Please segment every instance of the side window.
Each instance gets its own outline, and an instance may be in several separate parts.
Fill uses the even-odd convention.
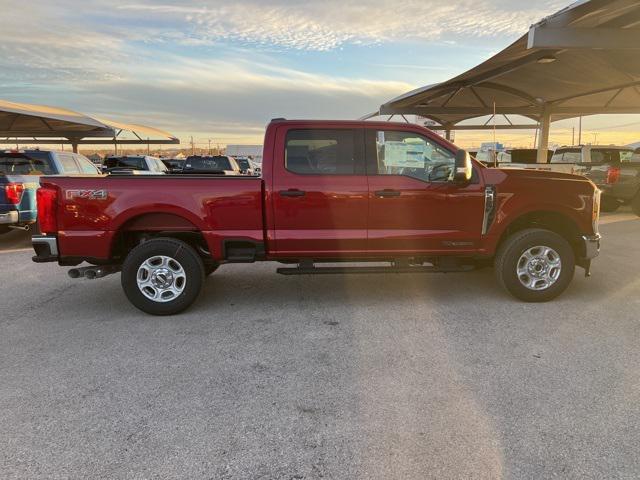
[[[564,152],[557,152],[553,154],[550,160],[550,163],[562,163],[563,153]]]
[[[99,172],[92,162],[85,157],[81,156],[82,155],[78,155],[75,157],[80,167],[81,172],[87,174],[95,174]]]
[[[637,155],[631,150],[622,150],[619,152],[620,162],[624,163],[636,161]]]
[[[57,156],[59,162],[60,162],[62,169],[62,174],[75,174],[80,173],[80,170],[73,156],[73,155],[65,153],[58,153]]]
[[[406,175],[420,180],[434,182],[443,182],[452,179],[455,167],[455,155],[431,140],[416,133],[396,131],[376,131],[377,175]]]
[[[293,173],[305,175],[353,175],[356,171],[355,131],[349,129],[341,130],[320,130],[310,129],[308,130],[291,130],[287,132],[285,151],[285,166],[287,170]]]
[[[559,151],[554,154],[551,159],[550,163],[559,163],[570,164],[581,163],[581,150],[562,150],[564,151]]]

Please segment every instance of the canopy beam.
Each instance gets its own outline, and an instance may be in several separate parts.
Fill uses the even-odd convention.
[[[636,29],[604,28],[557,28],[542,26],[532,26],[529,31],[528,36],[527,48],[563,49],[567,48],[576,49],[595,49],[635,50],[640,49],[640,30]]]
[[[547,163],[548,159],[548,145],[550,130],[551,116],[549,110],[545,108],[541,116],[540,121],[540,132],[538,136],[537,155],[536,163]]]

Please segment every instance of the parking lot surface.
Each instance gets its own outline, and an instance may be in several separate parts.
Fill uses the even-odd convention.
[[[490,268],[466,274],[412,275],[278,276],[272,263],[224,266],[209,279],[200,300],[183,315],[158,318],[139,313],[124,299],[118,275],[92,281],[68,279],[66,270],[54,264],[33,265],[19,235],[3,241],[2,312],[0,316],[0,470],[2,478],[208,478],[219,479],[412,478],[639,478],[640,466],[640,221],[626,212],[605,217],[603,250],[587,280],[577,268],[575,280],[563,296],[549,304],[522,304],[500,290]]]

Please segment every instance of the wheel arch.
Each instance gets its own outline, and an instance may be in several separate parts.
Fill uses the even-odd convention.
[[[575,253],[578,254],[580,246],[579,242],[580,234],[580,229],[578,225],[572,217],[564,213],[553,210],[536,210],[523,213],[515,218],[503,228],[496,246],[496,252],[508,237],[519,231],[530,228],[539,228],[552,231],[563,237],[570,245]]]
[[[158,237],[167,237],[179,239],[194,247],[202,257],[206,258],[209,254],[208,246],[200,228],[190,219],[178,213],[161,211],[154,211],[131,216],[121,223],[112,240],[110,250],[110,258],[123,260],[129,250],[147,239]]]

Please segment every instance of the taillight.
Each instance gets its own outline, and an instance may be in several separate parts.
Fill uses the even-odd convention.
[[[610,166],[607,171],[606,183],[609,184],[614,184],[618,182],[620,178],[620,168],[618,167],[614,167]]]
[[[599,229],[600,206],[601,202],[601,190],[596,188],[594,192],[593,198],[592,211],[592,228],[594,233],[598,233]]]
[[[46,187],[42,187],[38,189],[36,194],[37,200],[38,219],[40,229],[43,234],[57,232],[57,201],[58,193],[56,189]]]
[[[15,204],[20,204],[24,190],[24,185],[21,183],[9,183],[5,185],[5,195],[8,203]]]

